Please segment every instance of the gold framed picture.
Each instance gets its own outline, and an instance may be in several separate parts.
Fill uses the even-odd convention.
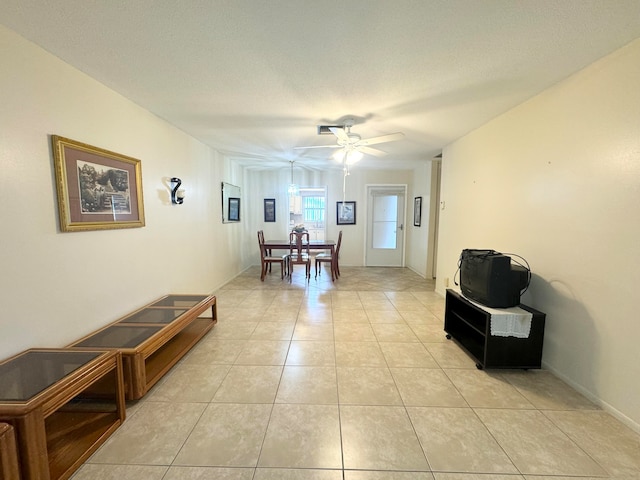
[[[140,160],[52,134],[52,139],[60,228],[63,232],[143,227],[145,224]]]

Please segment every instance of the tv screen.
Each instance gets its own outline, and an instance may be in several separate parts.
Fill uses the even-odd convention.
[[[471,249],[466,249],[461,252],[459,263],[460,285],[463,295],[470,299],[489,307],[496,308],[507,308],[519,305],[521,295],[528,286],[530,279],[530,270],[528,266],[512,263],[512,257],[493,250]]]

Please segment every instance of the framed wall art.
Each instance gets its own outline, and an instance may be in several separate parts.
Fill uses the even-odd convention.
[[[337,225],[356,225],[356,201],[347,201],[343,202],[337,201]]]
[[[232,222],[240,222],[240,198],[236,197],[229,197],[228,202],[228,220]]]
[[[53,134],[52,139],[60,228],[64,232],[143,227],[145,224],[140,160],[59,136]]]
[[[264,199],[264,222],[276,222],[276,200],[273,198]]]
[[[415,197],[414,200],[414,226],[420,227],[421,225],[421,215],[422,197]]]
[[[240,187],[226,182],[221,182],[222,202],[222,223],[237,223],[239,220],[239,208],[238,211],[238,220],[231,220],[229,213],[229,208],[232,203],[235,207],[236,203],[239,207],[239,202],[229,202],[229,199],[232,198],[241,199],[241,191]]]

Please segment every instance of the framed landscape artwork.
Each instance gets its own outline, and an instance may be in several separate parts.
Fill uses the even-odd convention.
[[[337,201],[337,225],[356,225],[356,201],[347,201],[343,202]]]
[[[142,227],[145,225],[140,160],[59,136],[53,135],[52,139],[60,228],[64,232]]]

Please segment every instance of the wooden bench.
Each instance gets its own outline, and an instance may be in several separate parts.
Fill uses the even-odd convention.
[[[81,349],[94,349],[99,348],[116,349],[122,353],[126,400],[135,400],[144,396],[154,384],[198,342],[217,322],[216,296],[171,294],[163,297],[71,344],[68,348]],[[200,316],[211,307],[211,317]]]

